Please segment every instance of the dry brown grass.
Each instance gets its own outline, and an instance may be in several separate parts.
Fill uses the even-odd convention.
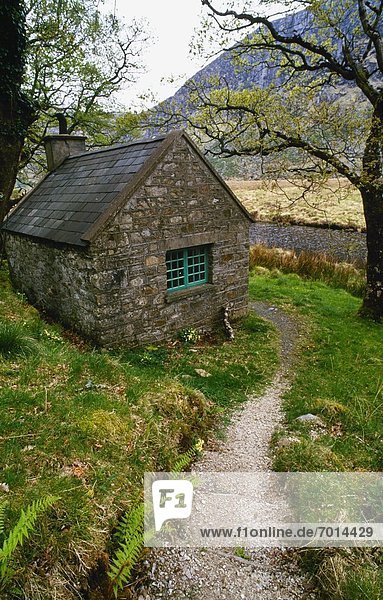
[[[297,254],[293,251],[274,248],[269,248],[261,244],[257,244],[250,249],[250,269],[257,267],[265,267],[268,269],[277,269],[286,273],[296,273],[301,276],[322,281],[334,287],[342,288],[357,296],[362,296],[365,288],[365,274],[363,270],[352,264],[344,263],[340,263],[330,256],[307,252],[302,252]]]
[[[334,600],[358,600],[363,598],[367,600],[377,600],[381,598],[382,584],[382,554],[380,548],[344,548],[329,548],[318,550],[307,550],[307,557],[302,557],[306,564],[319,558],[320,565],[315,577],[321,589],[325,591],[324,597]]]
[[[357,229],[365,229],[365,222],[360,194],[353,186],[345,180],[340,181],[331,180],[319,191],[307,193],[304,198],[300,197],[303,191],[298,187],[287,181],[270,182],[262,181],[229,180],[228,184],[248,210],[257,219],[264,221],[275,221],[319,225],[333,225],[341,227],[349,227]]]

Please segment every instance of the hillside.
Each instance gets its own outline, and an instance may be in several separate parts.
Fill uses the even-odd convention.
[[[258,31],[254,31],[229,49],[224,51],[191,78],[172,96],[157,106],[157,118],[162,128],[187,127],[189,121],[204,104],[204,99],[208,97],[210,91],[218,89],[227,89],[231,91],[253,90],[257,88],[265,89],[271,86],[282,96],[285,92],[287,79],[291,80],[291,73],[281,66],[281,59],[271,55],[268,50],[246,50],[246,45],[251,46],[251,39]],[[339,9],[338,37],[334,37],[334,30],[324,22],[319,24],[308,10],[302,10],[275,20],[273,25],[282,34],[287,35],[304,34],[304,38],[332,46],[332,51],[339,55],[340,64],[343,56],[341,34],[353,40],[357,48],[359,44],[359,34],[364,45],[363,33],[359,32],[355,4],[348,11]],[[317,100],[324,100],[337,103],[344,109],[352,106],[352,110],[364,111],[366,106],[365,98],[355,85],[354,81],[349,82],[333,74],[325,84],[321,79],[326,71],[314,71],[310,73],[298,73],[301,90],[314,82],[318,87]],[[255,179],[261,176],[261,168],[258,158],[234,157],[222,159],[214,157],[212,163],[225,178]],[[362,57],[366,65],[370,67],[370,58]],[[359,144],[356,139],[352,144]]]
[[[205,88],[209,88],[209,83],[213,77],[225,82],[231,90],[251,89],[255,86],[265,89],[272,84],[281,86],[286,78],[267,52],[255,55],[248,52],[239,65],[236,61],[235,44],[230,50],[224,51],[217,57],[200,70],[191,78],[172,96],[158,106],[164,109],[170,106],[184,107],[192,108],[188,101],[192,84],[199,85],[203,84]],[[299,34],[309,31],[319,39],[327,38],[328,33],[324,28],[321,32],[318,27],[314,25],[312,15],[306,10],[302,10],[274,21],[275,27],[285,34]],[[338,97],[350,93],[347,84],[341,83],[335,87],[327,88],[326,92]],[[339,26],[347,32],[352,25],[353,18],[346,13],[343,22]]]

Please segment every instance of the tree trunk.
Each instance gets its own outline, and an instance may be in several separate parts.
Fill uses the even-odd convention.
[[[6,101],[0,97],[0,225],[6,215],[11,205],[10,200],[16,179],[20,155],[24,141],[24,136],[22,133],[18,134],[14,125],[12,116],[7,118]]]
[[[0,225],[10,207],[10,199],[16,178],[20,155],[28,127],[35,121],[35,108],[32,101],[25,96],[22,89],[25,61],[26,33],[25,24],[26,17],[25,10],[25,3],[21,0],[0,0]]]
[[[361,314],[377,321],[381,320],[383,316],[383,103],[381,103],[375,109],[372,119],[370,133],[366,143],[363,159],[362,183],[360,190],[362,196],[367,234],[367,287],[361,310]]]
[[[367,287],[361,310],[362,315],[373,319],[377,321],[381,320],[383,316],[383,191],[374,192],[371,190],[366,191],[362,190],[362,196],[365,216],[366,220],[367,242]]]
[[[20,92],[17,97],[12,100],[9,97],[0,95],[0,225],[11,206],[10,198],[16,181],[21,151],[22,151],[27,130],[34,121],[36,117],[32,104],[24,99]]]

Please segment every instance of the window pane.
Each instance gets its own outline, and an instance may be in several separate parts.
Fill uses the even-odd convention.
[[[200,247],[198,248],[189,248],[187,251],[187,275],[189,284],[194,284],[199,282],[203,282],[207,280],[207,252],[206,247]]]
[[[167,288],[172,289],[185,286],[184,250],[176,250],[168,252],[166,257],[167,275]]]
[[[168,251],[166,255],[167,277],[167,288],[173,290],[203,283],[207,281],[208,273],[208,253],[206,245],[197,247],[176,250]]]

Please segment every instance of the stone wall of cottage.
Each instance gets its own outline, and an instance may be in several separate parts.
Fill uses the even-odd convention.
[[[91,284],[98,303],[100,340],[106,346],[146,343],[170,338],[185,327],[209,328],[222,318],[223,307],[230,304],[230,314],[233,319],[246,313],[248,305],[249,220],[204,163],[182,137],[140,188],[128,199],[126,204],[93,243],[91,249],[95,267],[91,276]],[[167,292],[166,279],[166,250],[210,244],[210,279],[208,284],[180,291]]]
[[[48,243],[37,242],[28,237],[12,234],[6,234],[6,247],[10,268],[11,278],[15,288],[24,293],[32,304],[46,312],[67,326],[76,330],[86,337],[98,341],[100,337],[98,307],[94,290],[90,283],[93,274],[94,266],[87,252],[83,250],[64,247],[58,247]]]
[[[106,346],[132,345],[159,341],[170,338],[185,327],[209,328],[222,319],[224,306],[230,305],[230,314],[233,319],[246,313],[248,305],[249,220],[191,147],[181,137],[144,184],[136,191],[88,249],[73,248],[35,241],[25,236],[10,234],[6,235],[6,245],[12,280],[17,290],[23,291],[31,302],[86,337]],[[179,291],[167,292],[165,255],[168,250],[209,244],[210,253],[209,283]]]

